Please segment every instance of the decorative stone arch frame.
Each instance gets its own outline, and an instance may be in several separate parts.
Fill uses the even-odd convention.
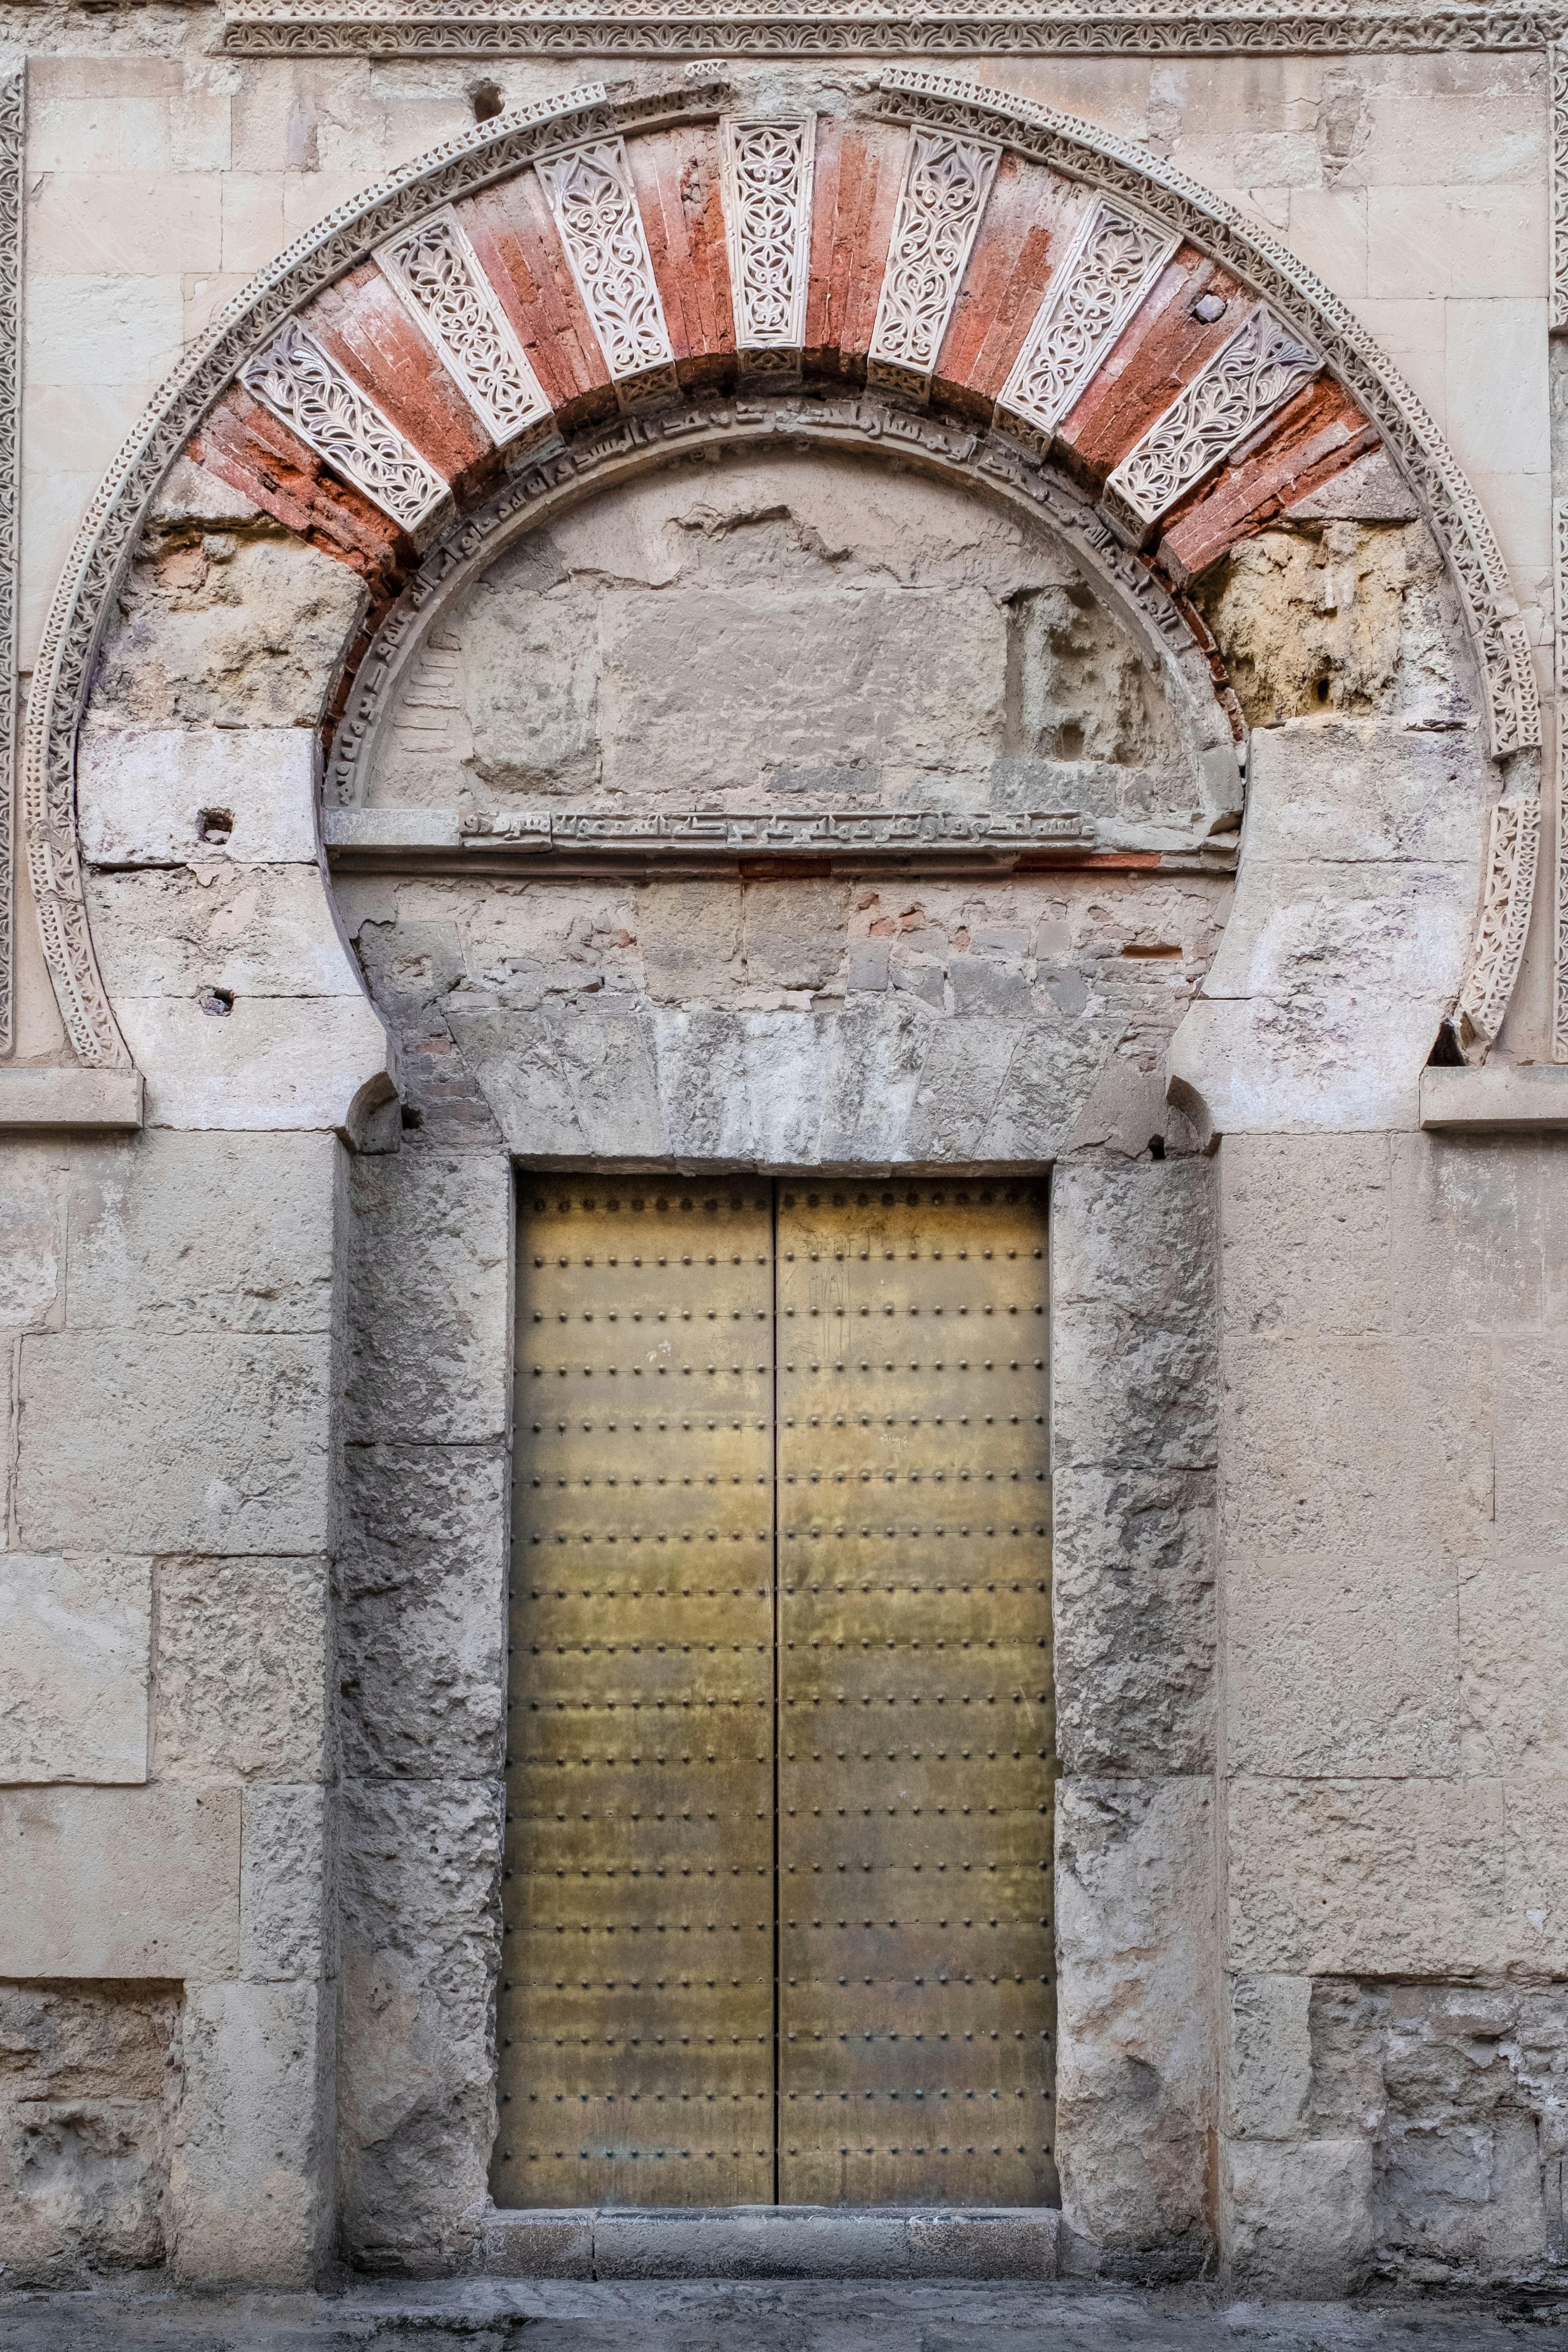
[[[84,900],[75,814],[77,740],[102,632],[149,509],[164,475],[245,368],[315,298],[396,233],[556,151],[721,115],[732,94],[716,68],[690,67],[676,87],[619,98],[597,82],[482,124],[371,187],[292,245],[225,311],[164,387],[123,446],[89,509],[48,613],[34,674],[23,751],[23,813],[28,871],[48,969],[72,1048],[87,1067],[126,1068],[132,1061],[98,969]],[[1288,250],[1247,225],[1230,205],[1141,149],[1078,120],[942,74],[894,70],[882,75],[869,104],[872,117],[948,138],[970,139],[1123,201],[1211,257],[1265,304],[1316,373],[1326,372],[1373,425],[1417,498],[1456,586],[1481,678],[1492,756],[1504,770],[1505,792],[1494,811],[1476,938],[1455,1007],[1461,1035],[1479,1058],[1500,1025],[1522,956],[1539,835],[1541,715],[1530,646],[1489,523],[1434,423],[1351,312]],[[880,372],[914,428],[931,378],[901,360]],[[1126,508],[1100,501],[1104,542],[1128,534]]]

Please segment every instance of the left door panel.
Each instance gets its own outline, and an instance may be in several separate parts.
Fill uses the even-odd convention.
[[[514,1515],[510,1604],[503,1962],[499,2013],[500,2118],[494,2192],[501,2206],[769,2202],[774,2194],[773,1218],[769,1188],[741,1181],[684,1188],[639,1180],[544,1181],[520,1178]]]

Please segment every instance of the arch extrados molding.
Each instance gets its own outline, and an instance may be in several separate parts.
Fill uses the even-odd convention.
[[[86,1066],[128,1065],[130,1058],[99,972],[89,930],[75,826],[75,745],[101,631],[153,497],[187,440],[261,345],[314,297],[396,231],[565,145],[713,116],[732,94],[720,67],[689,67],[678,87],[616,99],[597,81],[478,126],[374,184],[289,247],[218,318],[163,386],[118,454],[86,513],[49,609],[35,668],[24,744],[23,809],[28,867],[47,961],[72,1046]],[[1492,752],[1500,760],[1541,741],[1540,706],[1528,640],[1489,523],[1433,421],[1353,316],[1304,265],[1214,194],[1132,143],[1068,115],[942,74],[893,70],[882,75],[871,105],[876,114],[992,140],[1069,177],[1123,194],[1183,234],[1272,303],[1373,419],[1422,504],[1456,582],[1484,680]]]

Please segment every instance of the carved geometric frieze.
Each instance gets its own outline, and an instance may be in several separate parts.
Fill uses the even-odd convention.
[[[15,1043],[14,895],[15,853],[14,783],[17,698],[16,666],[16,607],[18,530],[19,407],[22,363],[21,312],[24,159],[26,131],[26,65],[19,58],[0,70],[0,1055],[10,1051]]]
[[[1568,329],[1568,42],[1558,41],[1548,48],[1551,110],[1550,163],[1551,232],[1550,278],[1551,281],[1550,328],[1554,331]]]
[[[868,382],[907,392],[928,390],[1001,154],[994,142],[916,128],[910,131],[907,161],[868,357]]]
[[[368,396],[297,321],[292,320],[238,371],[243,386],[346,478],[411,534],[448,498],[448,486]]]
[[[551,405],[456,214],[448,206],[382,246],[374,258],[499,446],[551,415]]]
[[[674,356],[623,140],[616,138],[591,142],[541,161],[535,165],[577,286],[618,395],[624,400],[677,389]]]
[[[997,402],[997,408],[1019,418],[1047,439],[1081,393],[1181,242],[1176,234],[1103,195],[1089,205],[1053,277]]]
[[[816,117],[723,119],[723,199],[737,349],[743,372],[771,372],[797,360],[805,337],[809,264]]]
[[[1109,477],[1106,503],[1143,528],[1152,525],[1207,473],[1231,457],[1298,392],[1321,372],[1321,359],[1263,306],[1258,306]]]
[[[1458,1025],[1462,1046],[1481,1055],[1499,1032],[1517,980],[1529,926],[1539,852],[1542,805],[1536,793],[1502,799],[1494,805],[1491,815],[1486,882],[1478,929],[1458,1001]]]

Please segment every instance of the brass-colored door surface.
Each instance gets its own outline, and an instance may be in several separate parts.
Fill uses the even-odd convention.
[[[521,1198],[502,1979],[499,2003],[500,2123],[494,2193],[504,2206],[768,2202],[774,2185],[773,1606],[772,1200],[767,1185],[524,1180]]]
[[[493,2189],[501,2205],[811,2203],[1037,2204],[1054,2197],[1053,1717],[1049,1606],[1045,1202],[1030,1185],[996,1182],[710,1182],[521,1179],[499,2139]]]
[[[1047,1269],[1044,1202],[1026,1187],[973,1183],[860,1185],[782,1185],[777,1222],[779,1617],[780,2196],[781,2202],[1037,2204],[1054,2195],[1051,1667],[1047,1438]]]

